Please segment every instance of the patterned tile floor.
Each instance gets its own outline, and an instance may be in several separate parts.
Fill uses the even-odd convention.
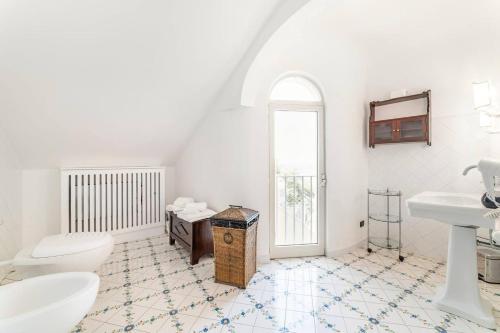
[[[430,300],[437,285],[443,283],[446,269],[443,264],[415,256],[410,256],[402,263],[398,262],[395,254],[382,249],[369,255],[363,248],[335,258],[317,257],[276,260],[260,267],[246,290],[215,283],[213,262],[212,258],[204,258],[195,266],[189,265],[187,252],[181,248],[169,245],[167,237],[161,236],[140,241],[117,244],[111,257],[98,273],[101,277],[101,287],[95,304],[84,320],[72,332],[234,332],[238,333],[255,332],[295,332],[299,333],[348,332],[386,332],[395,333],[412,332],[492,332],[460,318],[434,309]],[[500,287],[480,283],[482,293],[500,310]],[[495,312],[500,321],[500,312]]]

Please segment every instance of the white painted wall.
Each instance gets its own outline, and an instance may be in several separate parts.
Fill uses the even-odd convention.
[[[247,99],[242,94],[242,88],[245,83],[245,78],[255,59],[269,39],[274,33],[286,20],[303,7],[307,3],[311,0],[283,0],[278,2],[276,6],[264,23],[250,45],[247,49],[240,61],[226,82],[220,90],[221,93],[215,101],[213,108],[223,110],[230,110],[244,106],[253,106],[255,102],[253,99]]]
[[[24,170],[22,174],[23,214],[22,243],[24,247],[36,244],[39,240],[48,235],[56,234],[60,232],[60,174],[58,169],[48,169],[46,170]]]
[[[177,163],[177,194],[182,195],[191,195],[200,200],[206,200],[214,208],[220,210],[231,204],[239,204],[261,211],[258,240],[258,254],[261,260],[269,256],[269,129],[268,94],[275,80],[284,73],[291,71],[308,73],[323,90],[326,108],[326,168],[329,181],[327,196],[327,254],[356,244],[362,236],[359,221],[364,218],[365,201],[363,197],[367,182],[365,138],[363,134],[364,124],[365,68],[363,60],[357,48],[327,21],[335,19],[335,11],[324,12],[328,7],[327,2],[320,2],[320,6],[308,4],[281,27],[266,45],[257,58],[249,72],[246,84],[256,84],[250,90],[255,92],[255,106],[226,112],[215,109],[211,110],[193,137]],[[329,43],[324,43],[324,38],[328,38]]]
[[[258,256],[267,258],[269,245],[268,235],[268,173],[267,164],[268,160],[267,133],[267,114],[262,110],[243,108],[229,112],[212,111],[198,129],[176,166],[177,179],[176,184],[176,191],[177,195],[192,196],[199,201],[207,201],[210,207],[216,210],[223,210],[230,204],[242,205],[260,211],[261,215],[258,234]]]
[[[497,65],[500,54],[500,44],[493,42],[500,37],[499,3],[491,0],[457,2],[449,0],[439,1],[340,1],[317,0],[306,5],[279,30],[265,46],[249,71],[243,90],[243,101],[254,101],[255,106],[228,112],[212,109],[177,162],[178,194],[193,195],[219,209],[230,203],[242,204],[260,210],[262,214],[258,252],[265,257],[268,248],[269,212],[268,170],[269,162],[267,96],[273,81],[283,73],[293,71],[309,73],[322,88],[326,105],[326,129],[327,171],[329,178],[327,201],[327,249],[329,253],[349,247],[363,238],[366,230],[359,230],[358,221],[365,218],[366,187],[391,187],[402,190],[405,198],[420,191],[433,190],[482,192],[479,176],[473,172],[467,177],[460,176],[463,166],[475,163],[483,156],[499,154],[499,136],[486,135],[479,127],[478,114],[472,111],[472,81],[491,79],[500,86],[500,69]],[[387,98],[390,91],[406,87],[411,92],[433,89],[433,145],[429,148],[419,144],[386,145],[367,150],[366,127],[369,101]],[[403,232],[406,249],[425,255],[441,258],[446,254],[448,227],[436,223],[408,218],[403,205],[405,223]]]
[[[61,225],[60,214],[60,173],[59,169],[36,169],[32,170],[22,170],[22,177],[22,246],[28,246],[36,243],[45,236],[60,233]],[[167,203],[174,200],[175,190],[175,167],[165,167],[165,195]]]
[[[56,232],[59,224],[59,179],[56,167],[66,166],[155,165],[172,161],[196,122],[207,113],[166,178],[167,201],[172,201],[175,195],[192,195],[219,210],[230,204],[241,204],[259,210],[262,215],[259,234],[259,256],[267,257],[269,245],[269,140],[267,98],[274,79],[289,71],[307,73],[322,87],[326,108],[326,164],[329,181],[327,197],[327,252],[332,253],[357,243],[365,234],[357,225],[365,216],[365,191],[367,186],[400,188],[406,196],[426,189],[480,191],[479,178],[474,172],[464,179],[459,173],[464,165],[476,162],[480,156],[500,154],[499,136],[487,136],[478,127],[477,114],[472,112],[472,81],[490,79],[499,86],[500,25],[500,2],[493,0],[466,1],[400,0],[312,0],[284,25],[264,47],[245,78],[243,100],[252,107],[223,112],[235,99],[242,83],[229,74],[248,49],[263,42],[252,38],[266,21],[269,33],[274,27],[271,14],[276,5],[285,1],[224,1],[194,15],[190,4],[184,1],[158,2],[143,6],[134,1],[111,1],[104,8],[92,2],[81,4],[65,3],[65,15],[60,15],[60,3],[54,0],[42,3],[9,1],[2,3],[1,42],[8,45],[0,60],[1,112],[3,129],[0,133],[0,217],[5,221],[0,227],[0,257],[9,257],[23,244],[32,243],[48,233]],[[401,88],[417,91],[430,88],[434,91],[433,148],[425,148],[418,144],[382,146],[370,151],[366,147],[367,101],[388,97],[389,91]],[[408,219],[404,232],[407,247],[426,255],[441,256],[446,248],[447,227]],[[228,76],[228,84],[213,104],[212,98]],[[291,12],[307,1],[297,0],[284,13]],[[172,22],[187,27],[183,32],[170,30]]]
[[[0,229],[2,238],[6,237],[7,256],[15,253],[16,248],[36,242],[45,235],[59,232],[59,167],[171,165],[192,131],[238,64],[253,58],[249,49],[257,49],[279,20],[309,0],[224,0],[213,2],[176,0],[168,1],[154,0],[147,3],[134,0],[123,0],[75,2],[5,0],[0,5],[0,44],[6,52],[0,53],[0,108],[1,124],[13,147],[4,148],[4,139],[0,136],[0,155],[2,204],[0,212],[8,220]],[[175,188],[175,168],[167,167],[165,181],[167,201],[173,201]],[[264,24],[266,33],[258,34]],[[13,150],[19,158],[14,163]]]
[[[21,173],[17,154],[13,149],[9,139],[6,135],[2,128],[0,128],[0,261],[11,259],[19,249],[21,245],[21,231],[22,227],[21,206],[22,199],[21,190]],[[0,267],[0,281],[6,272],[5,268]]]
[[[500,159],[500,134],[492,134],[494,135],[489,135],[490,142],[490,146],[491,152],[490,150],[490,155],[495,158]]]
[[[165,197],[166,203],[169,203],[174,201],[176,197],[175,188],[176,180],[176,176],[175,167],[173,166],[169,166],[165,167]]]
[[[498,18],[498,4],[488,1],[462,2],[457,6],[447,6],[447,2],[426,6],[425,3],[415,7],[404,2],[398,3],[391,2],[391,7],[387,6],[388,0],[365,9],[376,17],[387,12],[388,20],[382,20],[367,27],[373,30],[391,31],[390,38],[364,39],[364,44],[370,55],[367,86],[367,100],[380,100],[388,97],[390,91],[405,88],[414,93],[432,88],[433,115],[432,120],[432,147],[427,147],[423,144],[381,145],[369,150],[369,183],[371,187],[390,187],[403,190],[403,200],[423,190],[484,193],[478,172],[471,172],[466,178],[461,174],[466,165],[477,164],[480,158],[494,154],[492,145],[500,145],[499,136],[487,135],[479,126],[479,115],[473,108],[472,82],[488,80],[500,87],[499,44],[492,42],[500,38],[500,24]],[[409,217],[403,208],[404,225],[403,234],[405,248],[432,257],[445,258],[447,253],[448,226],[438,223]],[[403,26],[399,25],[402,19],[408,23]],[[407,110],[412,111],[411,105]]]
[[[0,3],[0,60],[0,100],[2,121],[20,157],[23,168],[37,169],[56,168],[66,165],[81,165],[85,162],[99,160],[104,165],[131,165],[139,161],[150,161],[147,165],[170,165],[213,99],[252,43],[260,28],[279,2],[289,2],[281,0],[220,0],[216,1],[152,0],[146,2],[134,0],[44,1],[29,0],[23,1],[5,0]]]

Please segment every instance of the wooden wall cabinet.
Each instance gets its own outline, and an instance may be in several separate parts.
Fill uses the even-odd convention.
[[[383,101],[370,102],[369,144],[373,149],[376,144],[396,143],[405,142],[427,142],[428,145],[431,145],[430,136],[430,114],[431,108],[430,97],[431,91],[429,90],[419,94],[401,97]],[[427,98],[427,110],[426,114],[422,115],[389,119],[380,120],[376,120],[376,107],[418,99],[421,98]]]

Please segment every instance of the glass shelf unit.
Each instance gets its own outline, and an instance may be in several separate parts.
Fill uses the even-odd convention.
[[[380,222],[393,223],[398,223],[401,221],[399,215],[395,215],[379,214],[373,214],[369,216],[368,215],[369,220],[372,220]]]
[[[401,225],[402,221],[401,214],[401,191],[387,189],[383,190],[372,189],[368,189],[367,222],[367,250],[369,254],[373,251],[371,245],[381,248],[393,250],[398,250],[399,259],[401,262],[405,259],[401,254],[402,243],[401,240]],[[386,224],[385,233],[384,237],[375,236],[370,233],[370,223]],[[377,199],[384,201],[385,212],[372,212],[373,205],[371,205],[371,201],[374,199],[373,196],[381,196],[386,198]],[[391,225],[398,227],[398,238],[391,237]],[[395,206],[393,203],[391,206],[391,197],[397,201],[397,210],[394,214]]]
[[[398,249],[399,245],[398,241],[394,239],[390,238],[380,237],[372,237],[370,240],[370,244],[374,245],[381,248],[392,249]]]
[[[369,194],[373,195],[390,196],[400,196],[401,194],[401,192],[400,191],[387,189],[381,190],[370,189],[369,192]]]

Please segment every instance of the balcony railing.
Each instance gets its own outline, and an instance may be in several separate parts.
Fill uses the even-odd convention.
[[[317,206],[317,176],[284,176],[276,175],[276,221],[275,225],[276,231],[276,245],[295,245],[316,244],[318,239]]]

